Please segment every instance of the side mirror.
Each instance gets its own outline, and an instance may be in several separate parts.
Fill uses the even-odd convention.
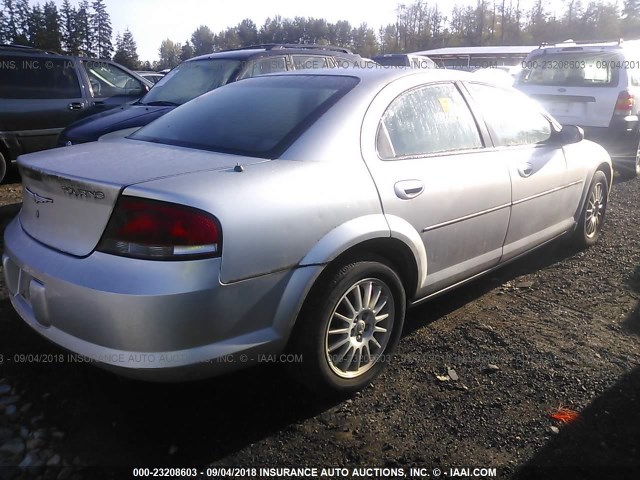
[[[570,125],[564,125],[561,130],[558,134],[558,142],[563,145],[578,143],[584,139],[584,132],[582,128],[578,126]]]
[[[149,89],[146,84],[133,78],[129,78],[124,87],[125,92],[124,95],[131,97],[140,97],[146,93],[148,93]]]

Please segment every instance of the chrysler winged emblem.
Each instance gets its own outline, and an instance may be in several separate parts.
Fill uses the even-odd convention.
[[[24,190],[34,201],[37,204],[49,203],[53,203],[53,199],[42,196],[32,191],[25,187]]]

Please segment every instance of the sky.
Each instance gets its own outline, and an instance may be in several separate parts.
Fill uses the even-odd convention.
[[[137,44],[139,59],[153,61],[158,59],[158,50],[162,41],[168,38],[183,45],[199,25],[206,25],[215,33],[237,24],[245,18],[251,18],[259,28],[268,17],[279,15],[286,19],[297,16],[323,18],[332,23],[338,20],[348,20],[352,25],[357,26],[364,22],[377,30],[380,26],[395,22],[398,4],[411,4],[412,0],[234,0],[106,0],[107,9],[111,19],[114,37],[128,28],[132,32]],[[475,5],[476,0],[429,0],[428,4],[437,5],[448,14],[455,4],[467,5],[471,4]],[[562,5],[562,0],[548,0],[544,3],[548,6]],[[59,8],[64,0],[55,0]],[[71,0],[72,5],[77,6],[79,0]],[[39,2],[31,0],[31,5]],[[522,5],[530,2],[523,0]]]

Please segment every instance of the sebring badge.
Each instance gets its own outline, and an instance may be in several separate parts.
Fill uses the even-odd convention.
[[[42,196],[32,191],[25,187],[24,190],[34,201],[37,204],[50,203],[54,203],[53,199]]]

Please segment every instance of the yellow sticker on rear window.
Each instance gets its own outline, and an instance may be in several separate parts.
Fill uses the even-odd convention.
[[[443,113],[449,113],[451,104],[451,99],[447,97],[439,97],[438,100],[442,109]]]

